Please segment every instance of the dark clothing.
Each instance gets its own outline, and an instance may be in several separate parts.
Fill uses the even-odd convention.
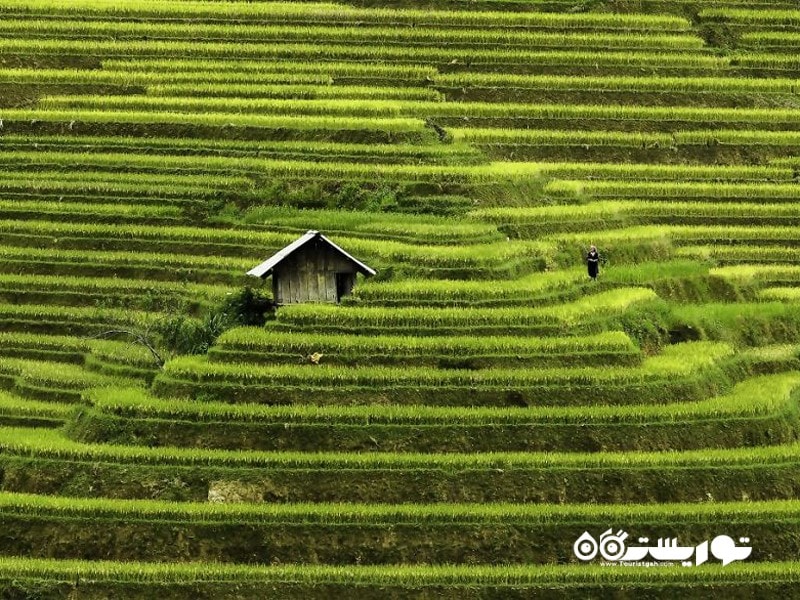
[[[590,251],[587,256],[588,275],[593,279],[597,278],[599,267],[599,253],[596,251]]]

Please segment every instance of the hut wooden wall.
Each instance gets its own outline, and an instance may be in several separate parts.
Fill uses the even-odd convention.
[[[302,247],[274,269],[273,276],[273,292],[276,303],[283,304],[306,302],[337,302],[336,273],[351,273],[354,278],[356,272],[352,263],[323,243],[315,242]]]

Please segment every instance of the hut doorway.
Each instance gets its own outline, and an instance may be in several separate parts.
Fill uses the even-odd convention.
[[[339,303],[342,297],[350,294],[354,285],[354,273],[337,272],[335,274],[336,296],[336,302]]]

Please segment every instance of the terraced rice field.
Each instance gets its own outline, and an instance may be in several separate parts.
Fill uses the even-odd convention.
[[[792,598],[800,585],[800,268],[800,13],[795,2],[723,0],[354,0],[348,3],[185,0],[0,0],[0,590],[3,598],[607,598]],[[245,272],[310,229],[321,231],[379,272],[339,304],[270,306],[271,287]],[[586,531],[597,540],[608,529],[629,532],[628,546],[667,537],[698,550],[692,565],[614,567],[618,558],[580,560],[575,543]],[[598,281],[588,279],[584,260],[591,243],[603,257]],[[725,535],[753,552],[723,565]],[[701,565],[700,545],[711,540],[711,557]]]

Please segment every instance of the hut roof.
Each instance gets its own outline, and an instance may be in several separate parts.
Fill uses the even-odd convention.
[[[262,263],[247,272],[247,274],[259,277],[267,277],[277,265],[287,258],[293,253],[305,245],[313,240],[321,240],[333,250],[339,253],[354,264],[357,270],[363,274],[369,276],[375,275],[376,271],[355,258],[318,231],[310,230],[298,239],[287,246]]]

